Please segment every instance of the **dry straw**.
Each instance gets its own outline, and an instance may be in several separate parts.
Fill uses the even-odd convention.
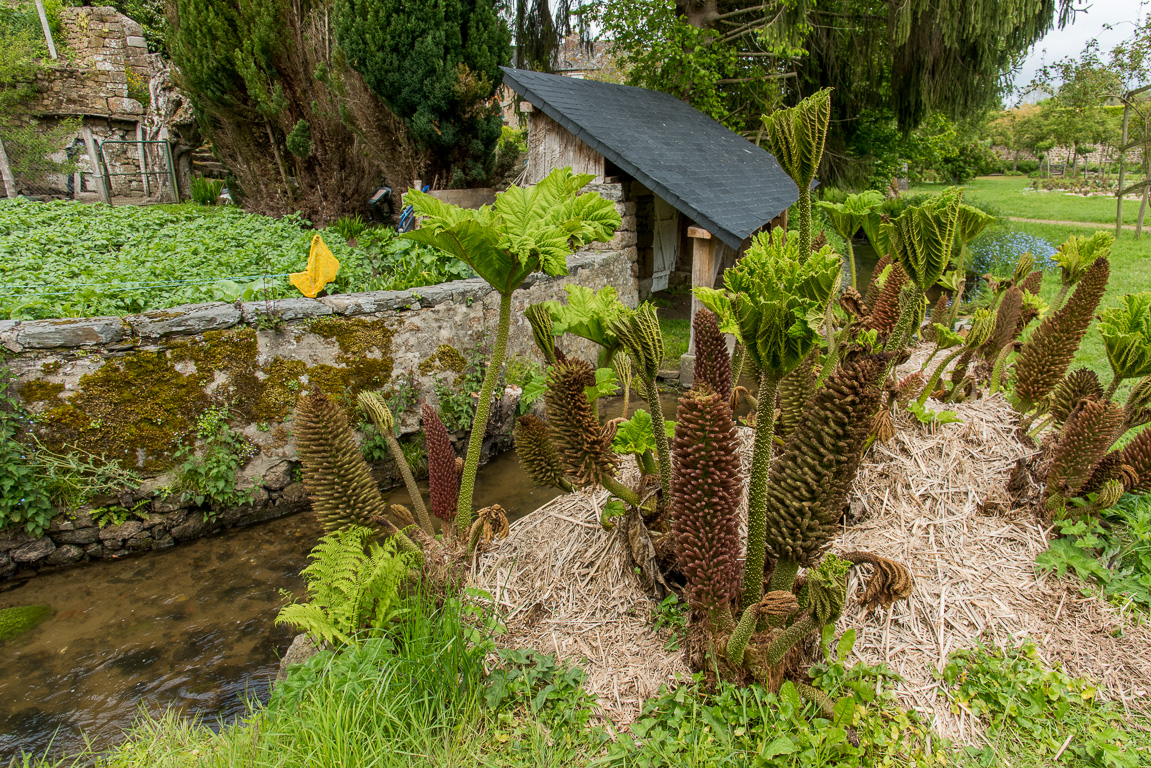
[[[857,629],[854,658],[870,664],[886,663],[904,679],[895,687],[902,704],[925,715],[939,734],[968,743],[978,742],[983,726],[952,699],[935,675],[951,652],[982,641],[1014,646],[1031,637],[1049,664],[1062,665],[1069,674],[1099,680],[1101,694],[1140,718],[1151,714],[1151,631],[1096,596],[1084,596],[1079,581],[1038,572],[1034,558],[1046,548],[1047,532],[1033,512],[1011,508],[1005,485],[1017,460],[1031,453],[1014,435],[1015,412],[999,395],[947,407],[957,411],[962,423],[923,426],[904,413],[896,416],[897,434],[889,443],[873,445],[865,456],[850,499],[851,514],[832,546],[834,551],[866,550],[901,562],[912,568],[916,585],[911,599],[868,615],[851,603],[839,624]],[[511,526],[511,535],[482,556],[472,571],[472,582],[495,595],[510,629],[499,641],[511,647],[529,647],[585,666],[588,686],[610,719],[622,725],[637,718],[644,699],[690,674],[679,650],[666,650],[669,634],[651,627],[656,607],[631,571],[627,538],[620,530],[604,531],[597,521],[609,495],[602,491],[561,496]],[[750,460],[751,431],[740,429],[745,471]],[[918,350],[899,375],[917,370],[926,350]],[[849,584],[849,594],[861,589],[858,569]]]

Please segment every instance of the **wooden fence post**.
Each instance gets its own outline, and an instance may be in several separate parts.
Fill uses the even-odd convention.
[[[139,155],[139,164],[142,178],[144,197],[150,196],[150,186],[147,169],[146,146],[144,142],[142,123],[137,123],[136,128],[136,137]]]
[[[81,126],[81,133],[93,171],[100,200],[105,203],[111,205],[111,190],[107,187],[105,178],[102,172],[96,143],[93,137],[91,130],[88,126]]]
[[[6,195],[10,198],[15,198],[17,194],[16,182],[5,150],[2,141],[0,141],[0,180],[6,189]]]

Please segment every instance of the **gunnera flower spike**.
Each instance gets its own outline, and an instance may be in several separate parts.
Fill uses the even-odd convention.
[[[687,597],[693,609],[707,614],[713,631],[730,631],[734,626],[730,607],[739,592],[740,563],[739,508],[742,481],[737,436],[726,397],[711,390],[706,383],[700,382],[679,401],[673,450],[672,500],[672,528],[677,562],[687,579]]]
[[[445,426],[435,410],[425,402],[422,407],[422,412],[428,464],[429,482],[429,492],[432,514],[443,521],[450,522],[456,518],[459,487],[459,474],[457,470],[457,459]],[[445,531],[454,530],[454,526],[444,526]]]

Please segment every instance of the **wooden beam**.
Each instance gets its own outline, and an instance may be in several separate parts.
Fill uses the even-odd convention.
[[[50,56],[53,60],[58,58],[57,52],[49,23],[46,14],[45,7],[42,0],[35,0],[35,4],[42,29],[49,50]]]
[[[688,226],[687,233],[688,237],[698,239],[705,239],[703,240],[711,239],[712,236],[710,232],[701,228],[693,226]]]

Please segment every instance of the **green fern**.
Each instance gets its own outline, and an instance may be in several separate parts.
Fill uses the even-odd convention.
[[[287,604],[275,619],[275,624],[290,624],[310,634],[317,643],[351,644],[363,628],[380,629],[399,614],[398,586],[414,564],[413,554],[399,551],[393,538],[381,543],[367,543],[373,532],[364,527],[350,526],[322,537],[310,555],[311,562],[301,573],[307,583],[307,602]]]

